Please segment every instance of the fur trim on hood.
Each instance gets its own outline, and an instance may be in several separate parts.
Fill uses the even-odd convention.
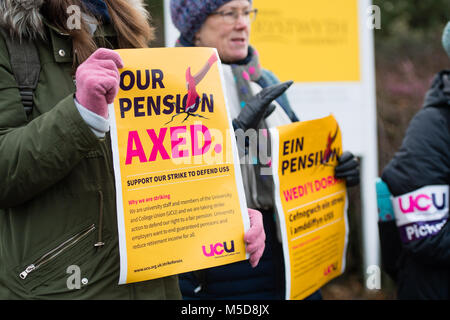
[[[2,0],[0,3],[0,25],[10,32],[11,35],[17,36],[20,38],[33,38],[37,35],[43,35],[43,19],[39,11],[44,1],[42,0]]]
[[[38,36],[43,36],[44,32],[43,22],[43,18],[40,13],[40,9],[45,0],[0,0],[0,26],[8,30],[12,36],[16,36],[20,38],[32,39]],[[148,13],[142,0],[127,0],[134,7],[143,15],[147,17]]]

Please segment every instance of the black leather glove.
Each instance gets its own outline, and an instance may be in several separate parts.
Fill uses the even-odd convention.
[[[244,107],[236,119],[233,120],[233,125],[235,129],[241,129],[245,131],[251,128],[256,128],[262,119],[270,115],[274,110],[275,106],[270,103],[277,98],[282,94],[292,85],[293,81],[288,81],[267,87],[262,90],[251,99]]]
[[[360,181],[360,175],[359,162],[357,158],[349,151],[345,151],[338,159],[338,164],[335,169],[335,177],[339,179],[345,179],[347,187],[352,187],[358,185]]]

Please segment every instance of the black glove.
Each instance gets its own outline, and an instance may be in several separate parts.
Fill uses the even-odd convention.
[[[349,151],[345,151],[338,159],[338,164],[335,169],[335,177],[339,179],[345,179],[347,187],[350,187],[358,185],[360,181],[360,177],[359,162],[357,158]]]
[[[275,106],[270,103],[277,98],[282,94],[292,85],[293,81],[285,82],[267,87],[262,90],[251,99],[244,107],[236,119],[233,120],[233,125],[235,129],[241,129],[245,131],[251,128],[255,129],[258,125],[262,119],[270,115],[274,110]]]

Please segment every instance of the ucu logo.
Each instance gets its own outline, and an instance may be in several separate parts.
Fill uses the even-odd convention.
[[[446,208],[447,204],[446,203],[448,195],[445,193],[440,194],[432,193],[431,196],[424,194],[412,195],[408,196],[409,204],[406,199],[401,197],[398,198],[398,204],[400,209],[403,214],[411,213],[417,210],[420,211],[428,211],[432,206],[438,210],[442,210],[442,209]]]
[[[334,262],[324,269],[324,275],[328,275],[329,274],[333,271],[336,271],[338,266],[338,263],[336,262]]]
[[[202,245],[203,253],[206,257],[210,257],[223,254],[224,252],[229,253],[234,252],[235,250],[234,246],[234,242],[235,241],[231,240],[229,248],[227,242],[212,244],[209,247],[209,252],[207,252],[207,247],[203,246]]]

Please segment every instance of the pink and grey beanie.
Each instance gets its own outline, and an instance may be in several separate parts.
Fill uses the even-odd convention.
[[[171,16],[174,24],[181,34],[184,39],[192,43],[196,33],[201,27],[209,15],[215,11],[220,7],[231,0],[171,0],[170,3]],[[249,0],[250,4],[251,0]]]

